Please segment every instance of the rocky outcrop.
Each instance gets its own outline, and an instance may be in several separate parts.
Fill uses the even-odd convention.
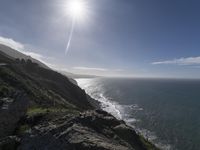
[[[0,139],[0,150],[14,150],[18,147],[20,140],[21,139],[16,136],[10,136]]]
[[[44,149],[53,150],[87,150],[139,150],[156,149],[152,144],[151,147],[146,147],[143,142],[133,129],[129,127],[122,121],[117,120],[111,115],[105,112],[100,110],[94,111],[88,111],[80,114],[76,116],[69,116],[67,115],[61,118],[52,121],[37,125],[30,131],[23,136],[20,144],[18,148],[20,150],[46,150]]]
[[[8,97],[0,98],[1,105],[0,106],[0,138],[2,138],[6,136],[12,135],[12,134],[15,130],[21,117],[25,115],[27,110],[29,100],[28,99],[25,93],[16,92]]]

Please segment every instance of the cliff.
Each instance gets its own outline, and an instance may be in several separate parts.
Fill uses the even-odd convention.
[[[46,150],[44,149],[52,150],[61,149],[74,150],[149,150],[158,149],[153,145],[140,136],[136,134],[136,132],[122,121],[118,120],[111,115],[101,110],[97,110],[97,105],[94,100],[90,98],[87,94],[76,85],[71,82],[67,77],[60,74],[45,67],[42,67],[36,63],[29,60],[23,60],[16,59],[0,51],[0,150]]]

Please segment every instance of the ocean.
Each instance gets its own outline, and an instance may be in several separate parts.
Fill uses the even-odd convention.
[[[94,78],[92,79],[77,79],[78,85],[88,93],[93,98],[101,102],[101,108],[112,114],[117,118],[126,121],[127,124],[131,126],[140,134],[163,150],[200,150],[200,80],[172,79],[143,79],[135,78],[131,79],[115,78]]]

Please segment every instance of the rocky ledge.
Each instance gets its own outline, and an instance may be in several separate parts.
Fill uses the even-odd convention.
[[[55,120],[49,121],[42,121],[42,123],[39,123],[32,128],[25,131],[27,132],[20,137],[7,137],[7,139],[4,138],[1,142],[2,148],[7,149],[5,148],[13,147],[17,145],[17,149],[20,150],[66,150],[141,150],[158,149],[148,142],[147,142],[132,129],[123,122],[116,119],[111,115],[101,110],[95,110],[91,111],[87,111],[76,115],[67,115]],[[25,118],[26,123],[28,122]]]

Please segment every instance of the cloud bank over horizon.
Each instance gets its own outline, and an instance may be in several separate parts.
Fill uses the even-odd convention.
[[[73,67],[73,69],[78,70],[87,70],[100,71],[108,71],[108,69],[104,68],[98,68],[88,67],[84,67],[80,66],[82,67]]]

